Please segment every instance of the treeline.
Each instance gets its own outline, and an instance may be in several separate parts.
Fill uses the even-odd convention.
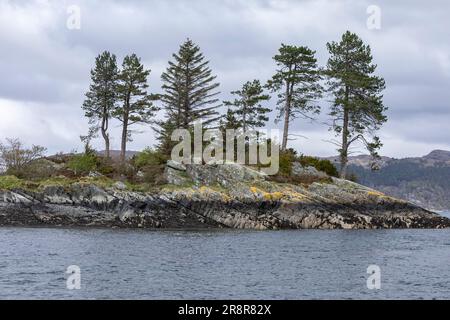
[[[219,84],[200,48],[189,39],[183,43],[168,63],[166,71],[161,75],[162,94],[151,94],[148,89],[149,70],[144,67],[139,57],[134,54],[125,57],[120,69],[115,55],[105,51],[96,58],[95,65],[91,72],[91,83],[83,108],[91,126],[88,135],[81,138],[88,144],[90,140],[100,134],[104,140],[107,158],[109,157],[110,141],[109,131],[111,118],[118,119],[122,124],[121,151],[121,162],[125,161],[127,141],[131,140],[133,124],[148,124],[157,132],[158,149],[161,153],[169,155],[173,146],[170,136],[173,130],[178,128],[191,129],[194,122],[201,120],[205,127],[218,127],[222,129],[239,129],[244,131],[264,127],[269,120],[269,114],[275,107],[279,113],[274,121],[283,123],[282,151],[287,152],[291,123],[299,118],[314,119],[321,111],[320,101],[326,95],[333,97],[329,115],[332,121],[330,127],[340,139],[332,141],[337,145],[341,160],[340,175],[345,177],[350,146],[359,140],[373,156],[377,156],[377,151],[381,146],[380,140],[374,133],[386,120],[382,92],[385,87],[384,79],[375,75],[376,67],[369,47],[355,34],[347,31],[338,42],[327,43],[329,58],[326,66],[320,67],[317,61],[316,52],[306,46],[282,45],[273,59],[277,68],[271,79],[263,83],[259,80],[250,80],[231,93],[234,98],[230,101],[220,101]],[[161,122],[154,119],[158,110],[164,111],[164,118]],[[227,107],[227,113],[220,113],[222,105]],[[276,101],[271,104],[272,94]]]

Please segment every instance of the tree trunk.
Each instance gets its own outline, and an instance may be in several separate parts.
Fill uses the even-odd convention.
[[[342,144],[340,152],[340,163],[341,161],[340,176],[341,178],[345,179],[347,174],[348,154],[348,145],[349,131],[348,127],[349,123],[348,97],[348,88],[346,88],[345,96],[344,109],[343,113],[344,113],[342,136]]]
[[[108,127],[108,119],[104,116],[102,120],[101,131],[102,136],[105,142],[105,148],[106,156],[109,160],[110,156],[110,145],[109,134],[107,133]]]
[[[284,127],[283,132],[282,148],[282,151],[286,151],[287,150],[287,146],[289,127],[289,123],[290,119],[289,118],[290,109],[287,105],[285,111]]]
[[[109,136],[106,132],[106,131],[102,129],[101,132],[102,130],[102,135],[105,141],[105,147],[106,157],[109,158],[110,158],[110,145]]]
[[[291,103],[291,86],[289,82],[287,82],[286,85],[286,101],[285,108],[284,113],[285,111],[284,126],[283,133],[282,146],[281,151],[286,151],[287,150],[287,146],[289,130],[290,121]]]
[[[126,156],[127,141],[128,135],[128,128],[129,120],[130,106],[131,92],[131,88],[130,86],[128,93],[126,94],[123,109],[123,120],[122,118],[123,124],[122,130],[121,145],[120,161],[123,166],[125,164]]]
[[[121,145],[121,149],[120,160],[122,164],[124,164],[126,159],[126,151],[128,132],[128,113],[126,112],[124,113],[123,122],[122,134]]]
[[[245,135],[247,130],[246,115],[246,110],[244,110],[243,115],[243,131]]]

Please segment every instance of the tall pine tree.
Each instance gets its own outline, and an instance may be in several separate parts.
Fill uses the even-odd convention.
[[[378,157],[377,151],[382,145],[380,139],[374,134],[387,119],[384,113],[387,109],[383,103],[383,97],[381,93],[385,88],[385,82],[383,78],[374,75],[377,66],[372,63],[373,58],[369,47],[355,34],[348,31],[342,35],[340,43],[334,42],[328,43],[327,47],[330,54],[326,72],[329,78],[328,82],[329,90],[334,96],[334,101],[330,114],[333,120],[332,128],[336,134],[341,136],[341,140],[336,143],[339,147],[341,167],[339,176],[346,178],[349,149],[352,144],[358,141],[362,143],[374,157]]]
[[[232,101],[224,101],[224,105],[228,106],[235,114],[240,127],[245,132],[249,129],[262,128],[269,119],[267,113],[272,110],[261,105],[270,99],[270,96],[264,93],[264,90],[258,79],[253,81],[248,81],[243,85],[241,90],[231,92],[231,94],[238,97]]]
[[[205,126],[215,123],[220,117],[218,109],[221,106],[217,97],[219,92],[215,90],[219,87],[219,83],[215,82],[216,79],[208,65],[210,62],[205,59],[198,46],[188,39],[180,46],[178,53],[173,54],[173,61],[169,61],[169,65],[166,71],[161,75],[163,93],[159,96],[166,114],[166,119],[160,123],[160,128],[158,131],[160,136],[159,140],[170,138],[171,131],[166,133],[167,129],[180,128],[190,129],[195,121],[201,120]]]
[[[319,82],[321,77],[314,51],[305,46],[300,47],[282,44],[278,54],[273,58],[276,62],[278,68],[275,75],[268,82],[267,87],[273,92],[278,92],[278,99],[277,103],[279,112],[278,121],[283,119],[284,123],[282,143],[281,147],[283,151],[287,150],[287,145],[289,134],[290,122],[300,116],[307,118],[312,118],[310,114],[318,114],[320,110],[317,100],[321,98],[323,90]]]
[[[125,57],[123,61],[122,68],[119,75],[119,80],[117,88],[119,103],[113,113],[114,117],[118,119],[122,124],[121,149],[120,158],[122,163],[125,163],[127,141],[131,141],[131,133],[130,126],[137,124],[148,124],[152,122],[155,113],[158,109],[152,102],[154,96],[147,93],[148,85],[147,80],[151,70],[146,70],[138,57],[134,54]]]
[[[106,51],[96,57],[95,66],[91,71],[91,84],[89,90],[86,94],[86,98],[82,107],[85,112],[85,116],[88,117],[90,126],[89,133],[89,139],[96,135],[100,131],[105,143],[106,156],[110,158],[110,140],[108,131],[111,115],[117,99],[117,91],[118,71],[116,59],[115,55]]]

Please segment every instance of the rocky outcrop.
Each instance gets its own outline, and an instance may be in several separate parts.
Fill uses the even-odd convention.
[[[325,173],[316,169],[315,167],[310,166],[304,167],[298,162],[294,162],[292,166],[292,173],[293,175],[310,177],[318,179],[323,179],[328,178],[328,175]]]
[[[214,165],[195,165],[197,164],[186,165],[186,173],[189,178],[196,185],[205,185],[209,186],[217,184],[225,188],[231,188],[237,183],[241,183],[245,182],[248,183],[265,180],[265,175],[253,169],[234,163],[224,163],[226,164]]]
[[[186,172],[186,168],[183,164],[175,162],[176,161],[169,160],[166,166],[164,174],[165,180],[170,184],[177,185],[175,186],[180,186],[185,185],[189,183],[189,180],[185,173]]]
[[[170,160],[166,166],[164,175],[167,182],[174,185],[181,186],[189,184],[193,184],[198,186],[205,185],[219,185],[226,188],[230,187],[238,182],[251,182],[265,180],[265,175],[253,169],[234,163],[230,163],[211,165],[188,164],[186,165]]]
[[[69,186],[49,186],[37,191],[17,190],[8,190],[0,191],[0,226],[84,226],[107,227],[158,228],[232,228],[266,230],[271,229],[364,229],[387,228],[443,228],[450,227],[450,220],[425,210],[408,202],[389,197],[379,192],[348,181],[333,178],[331,183],[316,183],[306,186],[283,184],[267,181],[257,172],[251,169],[234,165],[196,166],[175,169],[175,176],[183,176],[191,185],[180,187],[170,186],[155,193],[142,193],[129,191],[121,185],[110,188],[102,188],[89,184],[73,184]]]

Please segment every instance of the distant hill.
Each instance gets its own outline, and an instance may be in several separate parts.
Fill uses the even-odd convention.
[[[423,157],[397,159],[393,158],[383,157],[379,163],[380,170],[374,171],[370,170],[371,158],[367,155],[362,155],[349,158],[349,172],[354,174],[358,177],[358,182],[364,185],[375,188],[387,194],[413,202],[430,209],[450,211],[450,151],[436,150]],[[337,157],[327,158],[338,165],[339,161]]]

